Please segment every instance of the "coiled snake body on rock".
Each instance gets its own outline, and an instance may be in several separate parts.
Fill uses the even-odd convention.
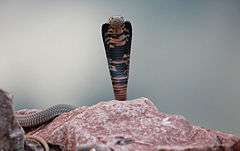
[[[57,104],[41,111],[33,113],[23,115],[15,113],[15,119],[17,120],[21,127],[25,128],[23,129],[39,126],[51,120],[57,116],[63,113],[71,111],[75,109],[76,109],[76,107],[71,105],[65,104]],[[25,135],[25,139],[27,140],[31,140],[31,141],[40,143],[44,149],[45,151],[49,151],[49,147],[47,141],[42,138],[38,136],[29,135]]]
[[[65,112],[68,112],[76,108],[76,107],[71,105],[65,104],[58,104],[44,110],[34,113],[23,115],[15,114],[15,117],[20,125],[25,128],[37,126],[42,124],[48,121]]]

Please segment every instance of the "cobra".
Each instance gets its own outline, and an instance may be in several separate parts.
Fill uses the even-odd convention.
[[[116,100],[127,100],[127,87],[129,70],[130,56],[131,47],[132,33],[132,27],[130,21],[125,21],[122,16],[113,16],[108,19],[108,22],[102,25],[102,36],[109,68],[110,73],[115,97]],[[58,104],[46,109],[39,112],[34,113],[25,115],[21,115],[17,114],[15,116],[17,120],[22,127],[32,127],[43,124],[48,121],[65,112],[68,112],[76,108],[75,106],[64,104]]]
[[[123,101],[127,99],[127,87],[129,74],[130,54],[131,50],[132,32],[132,27],[130,21],[125,21],[123,17],[119,16],[113,16],[108,19],[108,22],[102,25],[102,36],[109,68],[113,89],[114,95],[116,100]],[[28,128],[38,126],[53,119],[63,113],[72,111],[77,108],[71,105],[65,104],[58,104],[38,112],[22,115],[15,113],[15,117],[22,128]],[[45,146],[48,144],[41,139],[35,138],[41,142]],[[48,151],[47,147],[44,149]],[[32,136],[27,136],[30,137]]]
[[[130,55],[131,50],[132,32],[132,27],[130,22],[129,21],[125,21],[123,17],[119,16],[114,16],[109,18],[108,22],[102,25],[102,36],[104,45],[110,73],[113,88],[114,94],[116,100],[123,101],[127,100],[127,89],[129,73]]]

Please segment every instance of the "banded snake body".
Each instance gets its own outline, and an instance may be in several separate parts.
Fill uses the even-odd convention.
[[[115,97],[116,100],[123,101],[127,99],[127,88],[129,71],[130,55],[131,48],[132,34],[132,27],[130,22],[129,21],[125,21],[123,17],[119,16],[114,16],[116,17],[110,17],[108,23],[103,24],[102,27],[102,36],[107,58],[110,73],[112,82],[113,89]]]

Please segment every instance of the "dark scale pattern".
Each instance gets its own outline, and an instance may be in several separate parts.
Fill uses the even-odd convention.
[[[125,21],[121,18],[115,17],[117,18],[113,18],[109,19],[109,22],[102,25],[102,36],[104,45],[110,73],[112,82],[115,99],[118,100],[123,101],[127,99],[127,88],[129,71],[130,57],[131,48],[132,34],[132,27],[130,22],[129,21]]]
[[[68,112],[76,108],[77,107],[65,104],[59,104],[48,108],[42,111],[30,114],[24,115],[15,115],[15,116],[17,120],[21,126],[26,128],[27,127],[32,127],[40,125],[48,121],[65,112]]]

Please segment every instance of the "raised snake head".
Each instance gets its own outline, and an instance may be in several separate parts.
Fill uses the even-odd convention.
[[[123,17],[121,16],[111,16],[108,20],[109,25],[114,28],[115,26],[115,28],[123,25],[125,21]]]

